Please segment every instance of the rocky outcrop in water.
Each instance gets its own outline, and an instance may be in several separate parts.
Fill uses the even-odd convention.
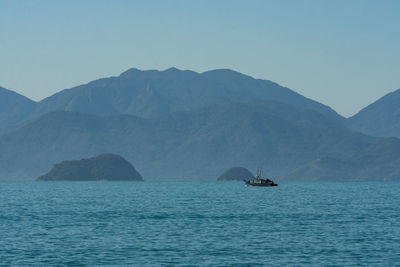
[[[143,181],[142,177],[129,162],[119,155],[109,154],[103,154],[93,158],[68,161],[64,161],[54,166],[50,172],[37,178],[38,181]]]

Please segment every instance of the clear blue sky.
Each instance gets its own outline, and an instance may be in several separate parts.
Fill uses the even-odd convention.
[[[39,100],[58,91],[102,77],[114,76],[131,67],[142,69],[164,69],[174,66],[181,69],[191,69],[199,72],[219,68],[230,68],[255,77],[275,81],[300,93],[330,106],[347,117],[387,93],[400,87],[400,1],[378,0],[314,1],[310,0],[256,1],[247,0],[239,1],[228,0],[196,1],[185,0],[179,1],[121,1],[117,0],[107,1],[0,0],[0,85],[34,99]]]

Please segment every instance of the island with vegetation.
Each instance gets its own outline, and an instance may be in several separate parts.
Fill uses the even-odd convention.
[[[111,154],[102,154],[96,157],[78,160],[64,161],[55,165],[48,173],[37,178],[38,181],[143,181],[142,177],[136,170],[132,164],[119,155]]]
[[[232,167],[220,175],[217,179],[219,181],[241,181],[245,179],[249,179],[255,176],[247,169],[242,167]]]

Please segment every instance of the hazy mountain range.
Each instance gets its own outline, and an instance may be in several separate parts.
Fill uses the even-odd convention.
[[[72,111],[97,115],[111,115],[124,114],[133,115],[145,118],[152,118],[180,111],[189,111],[215,104],[223,104],[239,102],[243,103],[260,100],[273,100],[299,107],[316,110],[327,117],[339,120],[344,119],[330,108],[270,81],[255,79],[237,72],[223,69],[205,72],[200,74],[192,71],[182,71],[174,68],[163,71],[130,69],[119,76],[100,79],[69,89],[63,90],[39,102],[34,102],[24,97],[0,88],[0,92],[5,95],[9,95],[10,101],[5,101],[18,112],[9,112],[7,108],[0,109],[0,118],[11,122],[1,126],[0,133],[6,133],[42,115],[52,111]]]
[[[226,169],[238,165],[253,169],[264,167],[265,173],[277,179],[312,180],[316,179],[339,180],[391,180],[400,179],[400,140],[396,138],[385,138],[372,136],[400,136],[399,92],[391,93],[347,120],[330,108],[270,81],[260,80],[229,70],[216,70],[200,73],[172,68],[164,71],[130,69],[119,76],[101,79],[57,93],[39,102],[35,102],[4,88],[0,89],[0,179],[33,179],[49,170],[54,164],[64,160],[78,159],[104,153],[120,154],[131,162],[146,179],[214,179]]]
[[[351,129],[365,133],[371,135],[383,137],[389,137],[391,136],[400,137],[400,89],[386,95],[380,99],[363,109],[358,113],[346,121],[347,126]]]

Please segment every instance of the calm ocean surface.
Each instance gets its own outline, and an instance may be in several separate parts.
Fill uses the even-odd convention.
[[[283,182],[276,188],[247,188],[240,182],[29,182],[0,182],[0,266],[124,266],[128,265],[145,266],[301,266],[305,265],[320,266],[400,266],[400,183],[355,182],[337,183],[318,182],[302,183]]]

